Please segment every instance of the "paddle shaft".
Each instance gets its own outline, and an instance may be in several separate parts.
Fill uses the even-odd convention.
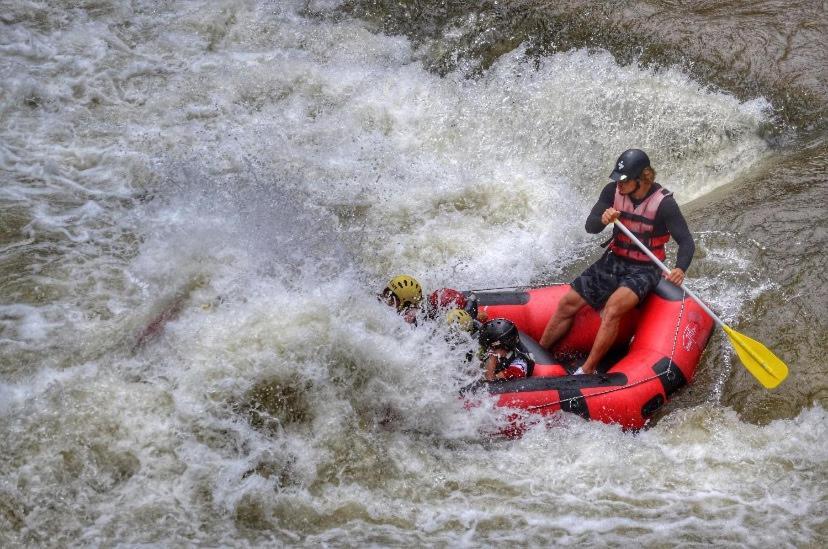
[[[642,250],[648,257],[666,273],[668,274],[672,271],[653,254],[651,250],[644,245],[633,233],[618,220],[614,220],[614,224]],[[681,283],[681,289],[697,302],[702,308],[706,312],[711,316],[718,325],[724,326],[724,322],[698,297]]]
[[[761,343],[737,332],[728,326],[714,313],[691,291],[682,284],[681,288],[724,330],[743,365],[765,388],[772,389],[779,385],[788,375],[788,366]],[[669,269],[628,229],[618,220],[614,220],[615,225],[641,249],[648,257],[666,273],[670,273]]]

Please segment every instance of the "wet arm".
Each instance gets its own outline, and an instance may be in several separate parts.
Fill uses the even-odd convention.
[[[681,212],[676,202],[672,199],[663,201],[662,206],[659,210],[659,214],[663,216],[663,220],[667,229],[678,245],[678,249],[675,267],[679,268],[686,272],[689,267],[695,252],[695,243],[686,221]]]
[[[598,200],[590,212],[586,221],[585,228],[588,233],[595,234],[601,233],[606,226],[601,220],[601,216],[607,208],[611,207],[614,201],[616,184],[611,183],[604,187]]]

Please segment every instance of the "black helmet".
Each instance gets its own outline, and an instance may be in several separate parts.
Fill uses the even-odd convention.
[[[502,318],[497,318],[487,322],[480,328],[479,342],[484,348],[488,348],[494,345],[499,345],[511,350],[515,348],[519,340],[519,333],[517,328],[512,321]]]
[[[639,149],[630,149],[623,152],[618,158],[609,179],[616,182],[621,181],[625,181],[629,179],[635,179],[639,177],[644,169],[650,166],[650,161],[646,153]]]

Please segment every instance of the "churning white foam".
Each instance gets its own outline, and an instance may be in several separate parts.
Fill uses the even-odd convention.
[[[504,419],[492,408],[463,409],[455,390],[473,377],[463,358],[473,342],[452,343],[444,327],[425,321],[413,330],[373,297],[389,275],[411,271],[428,288],[518,285],[560,274],[577,257],[593,251],[582,222],[618,153],[632,145],[647,149],[663,181],[684,203],[727,181],[767,152],[760,134],[766,104],[710,92],[678,70],[620,66],[605,52],[572,51],[545,57],[536,68],[521,48],[504,56],[479,78],[429,73],[408,39],[375,34],[364,23],[333,15],[304,16],[304,3],[191,2],[166,6],[122,2],[67,11],[68,5],[17,4],[4,16],[0,164],[8,179],[0,189],[2,213],[19,222],[0,247],[9,299],[0,310],[4,355],[0,434],[9,457],[1,462],[0,538],[29,543],[241,544],[258,541],[363,544],[624,543],[637,539],[654,544],[703,540],[734,544],[781,541],[784,520],[796,525],[801,542],[813,540],[825,451],[817,436],[825,412],[817,406],[790,420],[754,427],[714,404],[679,411],[651,431],[635,435],[570,417],[557,418],[554,432],[538,425],[521,441],[488,441],[477,432]],[[767,489],[753,487],[769,469],[781,479]],[[724,263],[750,258],[722,251]],[[711,538],[710,527],[733,533]],[[316,2],[310,12],[337,5]]]

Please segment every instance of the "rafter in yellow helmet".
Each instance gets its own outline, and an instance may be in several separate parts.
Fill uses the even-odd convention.
[[[418,306],[423,296],[421,286],[417,280],[409,275],[399,275],[394,277],[388,282],[387,289],[391,291],[397,298],[399,302],[398,308],[401,309],[412,306]]]

